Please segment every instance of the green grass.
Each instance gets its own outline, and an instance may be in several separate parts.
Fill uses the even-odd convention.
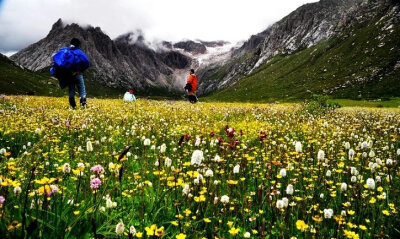
[[[30,94],[41,95],[60,96],[64,94],[59,87],[57,80],[53,79],[49,76],[45,76],[44,74],[38,74],[28,70],[25,70],[13,64],[7,58],[0,57],[0,94]]]
[[[346,107],[375,107],[382,108],[380,107],[389,108],[396,108],[400,107],[400,98],[393,98],[389,100],[361,100],[341,99],[332,99],[328,100],[328,103],[338,103],[343,106]]]
[[[265,102],[284,101],[289,102],[307,98],[314,94],[326,93],[335,98],[354,99],[375,99],[383,97],[387,98],[400,96],[400,69],[393,69],[400,57],[400,51],[398,43],[400,36],[400,25],[395,25],[390,31],[382,29],[387,21],[379,21],[372,19],[371,21],[360,24],[333,39],[318,44],[290,55],[278,55],[262,65],[251,74],[243,78],[233,85],[205,98],[206,101],[258,102]],[[341,86],[335,90],[331,89]]]
[[[58,81],[50,76],[48,67],[38,72],[34,72],[26,69],[23,69],[15,65],[9,60],[3,57],[0,57],[0,94],[14,95],[27,94],[50,96],[63,96],[67,95],[67,89],[62,90],[59,86]],[[111,98],[120,97],[124,93],[124,89],[114,89],[100,85],[91,79],[90,71],[84,74],[86,90],[89,97],[107,97]]]

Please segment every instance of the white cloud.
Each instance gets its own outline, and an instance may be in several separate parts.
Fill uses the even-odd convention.
[[[121,34],[138,29],[141,29],[149,40],[158,39],[177,41],[184,39],[221,40],[237,41],[246,39],[251,35],[260,32],[298,7],[307,2],[315,2],[315,0],[284,0],[278,1],[258,0],[169,0],[31,0],[5,0],[0,8],[0,51],[17,50],[37,41],[46,36],[54,22],[59,18],[69,22],[74,22],[96,26],[100,26],[105,33],[114,38]]]

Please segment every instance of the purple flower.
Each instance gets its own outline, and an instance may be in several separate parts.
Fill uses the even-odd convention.
[[[2,205],[4,203],[5,199],[3,196],[0,196],[0,205]]]
[[[57,186],[52,184],[51,186],[50,184],[50,187],[51,191],[46,194],[49,196],[50,196],[55,193],[58,192],[58,187]]]
[[[95,190],[99,188],[101,184],[101,180],[99,178],[95,178],[91,180],[90,183],[90,187]]]
[[[100,165],[97,165],[93,166],[90,170],[98,174],[100,174],[104,172],[104,168]]]

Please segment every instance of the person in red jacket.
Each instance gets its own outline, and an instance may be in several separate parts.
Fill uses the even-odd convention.
[[[198,100],[196,95],[197,85],[197,77],[194,73],[194,69],[191,69],[190,72],[190,74],[188,78],[187,83],[185,87],[186,91],[187,90],[189,101],[192,103],[196,103]]]

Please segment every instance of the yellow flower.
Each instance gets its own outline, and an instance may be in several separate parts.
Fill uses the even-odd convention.
[[[50,178],[50,179],[46,177],[43,178],[39,180],[36,180],[34,181],[38,184],[45,185],[43,184],[48,184],[52,183],[55,179],[56,178]]]
[[[204,218],[204,220],[203,218],[204,222],[209,223],[212,221],[208,218]]]
[[[230,228],[233,226],[233,222],[232,221],[228,221],[227,224]]]
[[[73,211],[74,215],[79,215],[80,213],[80,211],[74,211],[74,213]]]
[[[157,230],[157,226],[154,224],[149,227],[145,227],[146,234],[147,236],[151,236],[155,235],[155,231]]]
[[[390,216],[390,212],[387,210],[383,210],[382,213],[387,216]]]
[[[360,229],[365,231],[366,229],[367,231],[367,227],[363,225],[359,225],[359,227]]]
[[[317,215],[316,216],[312,216],[312,219],[317,222],[322,222],[323,220],[323,218],[321,216]]]
[[[303,232],[307,230],[308,226],[303,220],[297,220],[296,225],[297,229],[302,231]]]
[[[354,215],[355,211],[351,210],[349,210],[347,211],[349,215]]]
[[[156,233],[155,231],[156,236],[161,237],[164,235],[164,227],[163,226],[159,228],[157,228]]]
[[[185,239],[186,237],[186,235],[182,233],[181,233],[177,235],[176,238],[177,239]]]
[[[370,204],[374,204],[376,201],[375,197],[372,197],[369,202]]]
[[[186,215],[185,216],[189,217],[188,216],[193,212],[191,211],[190,210],[186,208],[185,211],[182,212]]]
[[[177,221],[171,221],[171,224],[175,226],[178,226],[179,225]]]
[[[137,238],[142,238],[143,234],[142,232],[137,232],[136,235]]]
[[[238,228],[232,227],[229,231],[229,232],[232,236],[236,236],[240,231],[240,228]]]

